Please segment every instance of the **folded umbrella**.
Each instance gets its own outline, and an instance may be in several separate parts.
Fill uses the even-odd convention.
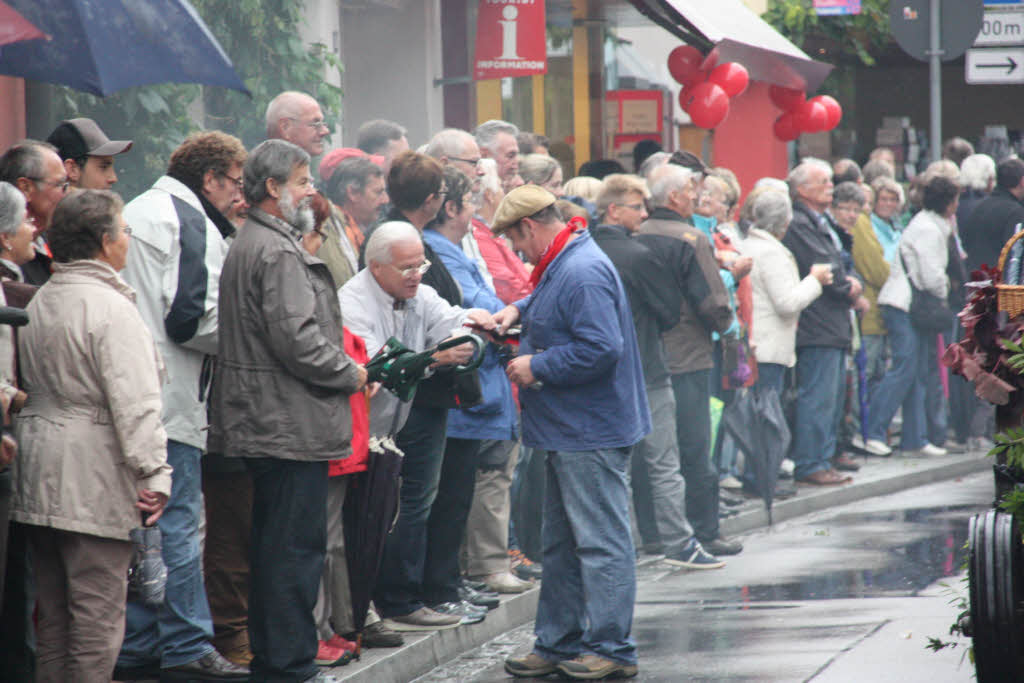
[[[418,383],[427,376],[427,370],[437,361],[432,357],[435,353],[467,343],[475,345],[474,355],[468,364],[455,366],[456,373],[468,372],[478,368],[484,357],[485,342],[476,335],[466,334],[446,340],[432,348],[418,353],[407,348],[394,337],[389,338],[381,349],[366,365],[368,383],[378,382],[404,402],[410,401],[415,394]]]
[[[102,97],[128,87],[166,82],[197,83],[226,87],[249,93],[228,57],[193,7],[184,0],[4,0],[51,39],[22,42],[6,46],[0,52],[0,73],[32,80],[61,84]]]
[[[724,409],[721,420],[721,428],[731,435],[745,456],[743,477],[744,487],[763,499],[768,515],[769,526],[772,522],[772,505],[780,466],[790,446],[791,436],[778,394],[774,388],[749,390],[736,397],[732,403]]]
[[[145,526],[146,513],[143,513],[143,526],[130,530],[130,538],[133,548],[133,557],[129,572],[128,594],[129,598],[154,607],[164,603],[167,574],[167,569],[162,557],[162,534],[157,526]]]

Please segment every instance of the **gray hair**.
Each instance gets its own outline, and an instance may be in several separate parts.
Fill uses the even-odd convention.
[[[858,183],[851,181],[846,181],[838,184],[834,189],[832,204],[835,205],[846,202],[852,202],[862,206],[866,200],[865,193]]]
[[[427,144],[423,152],[429,156],[439,160],[443,157],[461,156],[468,142],[475,142],[472,135],[466,131],[455,128],[447,128],[434,135]]]
[[[683,189],[691,182],[695,174],[685,167],[670,163],[658,167],[652,172],[649,184],[652,202],[655,207],[665,207],[669,201],[669,195],[673,192]]]
[[[519,173],[525,183],[530,184],[542,185],[550,180],[560,165],[558,161],[548,155],[542,154],[529,154],[520,158],[519,165]]]
[[[391,141],[399,140],[407,134],[406,128],[393,121],[382,119],[377,119],[362,123],[357,132],[357,147],[368,154],[379,154],[386,150]]]
[[[757,227],[780,239],[785,233],[792,219],[792,203],[787,195],[780,191],[766,190],[756,198],[753,209],[755,223]]]
[[[863,167],[863,179],[865,183],[871,185],[878,177],[887,177],[895,179],[895,170],[892,164],[884,159],[872,159]]]
[[[637,174],[650,181],[649,177],[653,170],[667,163],[671,157],[671,153],[660,151],[652,154],[645,159],[641,164]]]
[[[25,220],[27,211],[26,199],[23,193],[13,185],[4,181],[0,181],[0,234],[14,235]]]
[[[296,167],[310,164],[310,155],[296,145],[280,139],[272,139],[263,142],[253,149],[245,163],[243,174],[244,180],[244,192],[246,200],[251,206],[261,202],[269,196],[266,186],[266,181],[271,178],[282,185],[286,183]]]
[[[764,187],[786,193],[788,193],[788,186],[785,180],[772,177],[762,177],[754,184],[754,189]]]
[[[901,206],[905,203],[905,194],[902,186],[893,179],[887,176],[880,176],[873,181],[870,186],[875,195],[876,204],[882,191],[887,191],[895,194],[899,199]]]
[[[863,179],[861,168],[853,159],[843,158],[836,161],[833,165],[833,170],[834,180],[838,183],[849,181],[860,183]]]
[[[0,158],[0,180],[13,184],[21,177],[35,180],[43,177],[45,172],[46,158],[44,152],[48,150],[57,153],[57,148],[48,143],[31,139],[26,139],[9,148]]]
[[[971,154],[961,163],[960,180],[961,185],[967,188],[986,192],[995,180],[996,174],[996,166],[992,157],[986,154]]]
[[[479,162],[479,166],[483,173],[480,177],[482,191],[498,192],[503,189],[502,183],[497,171],[497,164],[495,160],[491,158],[484,158]]]
[[[364,157],[346,158],[334,169],[325,185],[325,194],[338,205],[343,206],[349,202],[348,193],[349,187],[358,193],[364,191],[371,178],[379,177],[383,178],[383,172],[381,168],[369,159]]]
[[[298,116],[303,102],[316,100],[308,94],[296,91],[284,91],[273,98],[268,105],[265,115],[265,125],[268,138],[276,137],[279,133],[278,126],[280,119]]]
[[[502,133],[517,137],[520,131],[514,124],[502,120],[492,119],[481,124],[474,130],[474,135],[478,144],[482,148],[486,148],[493,153],[495,149],[497,138]]]
[[[372,232],[366,243],[364,257],[366,263],[388,264],[392,262],[392,247],[397,244],[407,242],[421,242],[421,235],[412,224],[402,221],[389,221],[381,224]]]
[[[801,187],[809,183],[812,171],[817,169],[824,170],[830,178],[832,175],[832,167],[826,162],[822,160],[808,157],[801,161],[795,168],[791,170],[786,179],[789,186],[790,197],[794,199],[797,197],[797,188]]]

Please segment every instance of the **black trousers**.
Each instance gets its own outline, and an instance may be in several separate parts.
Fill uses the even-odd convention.
[[[446,443],[437,494],[430,511],[427,526],[428,541],[423,576],[423,598],[429,604],[457,601],[460,578],[459,553],[473,499],[481,441],[448,437]]]
[[[246,462],[253,476],[252,536],[250,548],[249,640],[253,654],[250,679],[253,683],[295,681],[305,681],[319,672],[314,660],[319,645],[313,613],[326,553],[326,508],[328,463],[296,461],[271,458],[247,458]]]
[[[710,412],[710,369],[686,373],[673,374],[671,380],[676,402],[677,433],[682,474],[686,484],[686,514],[699,541],[705,544],[719,537],[719,480],[710,458],[711,435]]]

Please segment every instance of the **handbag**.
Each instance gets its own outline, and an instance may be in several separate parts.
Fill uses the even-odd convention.
[[[914,283],[907,268],[901,251],[900,259],[912,293],[909,315],[913,327],[922,332],[936,334],[946,332],[951,329],[954,316],[946,298],[940,297],[918,288]]]

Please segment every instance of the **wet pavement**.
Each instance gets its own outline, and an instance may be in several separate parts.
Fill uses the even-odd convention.
[[[992,474],[980,474],[871,499],[802,517],[742,537],[747,548],[720,570],[697,572],[673,569],[650,557],[638,567],[638,590],[633,633],[640,652],[640,681],[926,681],[933,683],[972,681],[973,668],[962,660],[966,644],[937,654],[924,649],[929,635],[945,639],[959,609],[954,603],[966,589],[962,576],[968,518],[991,505]],[[506,655],[527,653],[532,643],[532,623],[501,636],[422,677],[418,682],[462,681],[484,683],[514,680],[500,666]]]

